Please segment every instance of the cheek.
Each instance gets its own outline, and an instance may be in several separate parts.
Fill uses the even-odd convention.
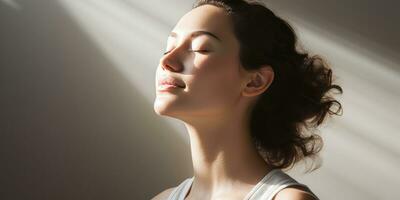
[[[202,105],[208,108],[213,109],[217,107],[221,108],[221,106],[228,106],[235,101],[239,94],[240,81],[236,63],[235,63],[229,58],[213,59],[205,59],[200,62],[196,63],[197,69],[193,74],[193,78],[191,81],[190,96],[191,102]]]

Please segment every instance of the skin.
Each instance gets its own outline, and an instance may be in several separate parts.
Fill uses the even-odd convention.
[[[184,15],[175,26],[172,31],[176,37],[169,37],[166,49],[167,53],[161,58],[156,73],[156,90],[158,86],[157,80],[166,75],[183,81],[187,87],[174,89],[167,92],[157,92],[154,104],[154,110],[158,115],[171,117],[182,121],[187,129],[190,139],[190,143],[194,173],[194,181],[186,199],[243,199],[250,191],[271,169],[257,151],[251,140],[248,124],[249,112],[260,94],[266,91],[273,80],[274,74],[272,68],[268,66],[264,66],[258,70],[252,71],[245,71],[239,62],[239,43],[234,35],[230,19],[222,9],[211,5],[203,5],[192,10]],[[190,39],[190,34],[198,30],[207,31],[216,35],[221,41],[215,39],[208,35],[201,35]],[[166,199],[173,188],[169,188],[152,199]],[[195,52],[191,50],[207,50],[210,52]]]

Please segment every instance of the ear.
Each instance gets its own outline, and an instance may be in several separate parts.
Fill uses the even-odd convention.
[[[274,72],[271,66],[267,65],[265,65],[259,69],[250,72],[247,77],[246,84],[244,87],[242,92],[243,96],[247,96],[250,97],[252,96],[256,96],[263,93],[271,84],[274,78]]]

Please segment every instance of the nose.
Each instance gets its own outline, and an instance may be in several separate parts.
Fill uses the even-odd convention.
[[[179,72],[183,71],[182,56],[179,49],[176,48],[166,53],[161,57],[160,62],[161,68],[164,70],[166,70],[174,72]]]

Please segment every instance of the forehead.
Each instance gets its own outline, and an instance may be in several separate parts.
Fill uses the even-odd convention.
[[[204,5],[193,9],[184,15],[178,22],[174,28],[173,32],[174,32],[181,36],[182,35],[190,34],[195,31],[201,30],[211,32],[223,40],[221,41],[228,41],[232,39],[233,35],[231,21],[229,17],[223,9],[212,5]]]

